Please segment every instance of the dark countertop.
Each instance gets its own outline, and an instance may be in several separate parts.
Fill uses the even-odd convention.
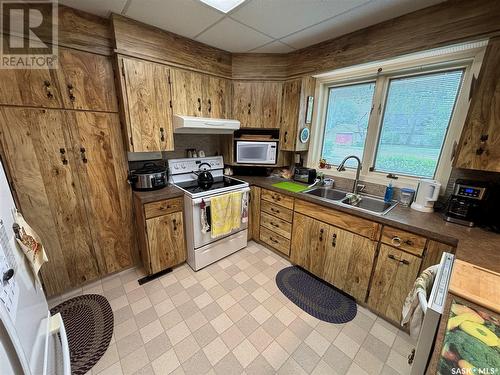
[[[444,221],[441,213],[422,213],[407,207],[397,206],[386,214],[382,216],[338,205],[334,202],[318,197],[302,193],[294,193],[271,186],[276,182],[285,181],[284,179],[269,177],[245,176],[232,176],[245,181],[250,184],[292,196],[296,198],[318,204],[384,224],[415,233],[456,247],[456,254],[457,258],[500,273],[500,235],[477,227],[471,228]]]
[[[143,204],[157,201],[167,199],[179,197],[184,195],[184,191],[170,184],[165,187],[161,189],[157,190],[147,191],[134,191],[133,193],[136,198],[140,200]]]

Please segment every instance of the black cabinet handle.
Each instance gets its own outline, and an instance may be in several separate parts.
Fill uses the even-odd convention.
[[[201,111],[201,98],[197,98],[198,104],[198,111]]]
[[[65,148],[60,148],[59,151],[61,155],[61,160],[63,164],[63,165],[67,165],[68,163],[68,161],[66,157],[66,152]]]
[[[88,161],[88,159],[86,157],[86,149],[83,147],[81,147],[80,150],[81,156],[81,160],[82,158],[83,163],[87,163]]]
[[[284,133],[284,142],[287,143],[287,139],[288,133],[286,130]]]
[[[53,99],[54,97],[51,90],[51,82],[47,80],[44,81],[44,86],[46,93],[47,98],[49,99]]]
[[[177,229],[177,223],[176,219],[173,219],[172,221],[174,226],[173,229],[175,232]]]
[[[68,84],[67,86],[68,92],[69,97],[72,102],[73,102],[77,99],[76,98],[74,95],[74,88],[72,84]]]
[[[160,138],[161,142],[164,142],[165,141],[164,128],[162,127],[160,127]]]
[[[251,112],[251,103],[249,103],[248,106],[248,113],[250,116]]]
[[[208,112],[211,113],[212,107],[212,103],[210,99],[208,99]]]
[[[394,255],[390,254],[389,253],[388,258],[394,260],[399,261]]]
[[[337,234],[334,233],[332,236],[332,247],[336,247],[336,244]]]

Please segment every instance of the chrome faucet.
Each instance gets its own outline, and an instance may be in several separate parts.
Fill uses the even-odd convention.
[[[360,173],[362,166],[361,160],[355,155],[351,155],[344,158],[337,168],[338,172],[345,171],[345,162],[350,159],[354,159],[356,160],[358,164],[357,168],[356,175],[353,187],[353,193],[356,194],[358,193],[358,186]]]

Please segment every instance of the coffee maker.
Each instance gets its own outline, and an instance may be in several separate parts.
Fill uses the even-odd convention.
[[[446,221],[460,224],[471,227],[481,224],[485,224],[486,216],[485,218],[486,203],[490,193],[489,184],[490,183],[471,180],[457,179],[454,185],[453,193],[449,199],[446,211],[444,217]]]

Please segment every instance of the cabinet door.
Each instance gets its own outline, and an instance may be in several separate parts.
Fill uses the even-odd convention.
[[[258,108],[254,113],[258,117],[253,121],[261,128],[279,128],[280,126],[281,105],[282,93],[282,86],[281,82],[257,82],[257,90],[254,91],[254,96],[253,101]]]
[[[249,212],[248,235],[248,239],[259,239],[260,235],[259,231],[260,225],[261,202],[260,201],[261,187],[252,186],[250,189],[250,201]]]
[[[130,187],[127,181],[127,163],[121,135],[118,114],[72,111],[67,114],[71,129],[73,145],[78,158],[77,163],[93,244],[102,274],[112,273],[132,265],[135,252],[135,242],[132,218],[132,212]]]
[[[290,257],[291,262],[300,266],[321,278],[329,227],[327,224],[303,215],[295,213],[294,218],[292,232],[291,252]]]
[[[148,240],[148,246],[150,265],[150,273],[156,273],[181,263],[185,261],[187,257],[183,225],[183,215],[181,211],[174,213],[153,218],[146,220],[146,224]]]
[[[203,79],[203,100],[202,111],[204,117],[219,118],[230,118],[231,110],[231,83],[229,80],[208,75],[205,75]]]
[[[203,114],[203,106],[202,99],[203,95],[202,88],[203,75],[202,74],[180,69],[171,69],[170,76],[172,91],[172,97],[173,113],[178,115],[193,116],[201,117]]]
[[[91,110],[113,112],[117,112],[118,110],[114,81],[114,76],[111,62],[109,57],[74,50],[70,50],[61,48],[59,51],[59,67],[56,71],[64,107],[68,109]]]
[[[367,292],[375,255],[376,242],[370,240],[366,238],[338,228],[330,226],[327,239],[322,277],[323,279],[356,298],[358,300],[364,302]]]
[[[421,264],[421,259],[413,255],[401,251],[386,245],[381,244],[379,253],[367,304],[386,317],[396,322],[400,321],[402,317],[402,309],[406,296],[411,289],[416,278]]]
[[[281,112],[280,133],[280,149],[284,151],[295,151],[296,134],[298,125],[298,117],[300,102],[301,86],[301,82],[300,78],[295,80],[289,81],[283,83],[283,91]]]
[[[245,81],[233,81],[233,94],[232,109],[233,107],[232,115],[235,119],[239,120],[241,124],[241,127],[251,127],[255,126],[251,123],[252,115],[252,97],[253,83]]]
[[[421,270],[424,270],[432,265],[439,264],[443,253],[444,252],[456,253],[453,247],[449,245],[431,240],[428,240],[423,260]]]
[[[68,129],[65,122],[63,111],[10,108],[0,108],[0,137],[8,166],[10,170],[22,213],[27,221],[41,237],[50,260],[42,266],[41,273],[47,295],[54,295],[98,277],[100,273],[97,260],[95,256],[79,180],[77,174],[76,156],[71,147]]]
[[[127,105],[128,119],[128,128],[132,142],[132,152],[170,151],[174,149],[172,119],[172,112],[170,106],[170,88],[168,82],[169,70],[166,66],[133,59],[123,58],[123,73],[125,77],[125,85]]]
[[[458,153],[454,167],[461,168],[500,172],[500,68],[500,38],[497,37],[489,41],[476,86],[474,90],[467,117],[462,134]]]
[[[62,107],[62,102],[55,76],[55,70],[43,69],[0,69],[0,104],[5,105],[30,106],[35,107],[58,108]],[[4,46],[7,46],[3,39],[0,42],[4,42]],[[2,38],[9,38],[5,34]]]

